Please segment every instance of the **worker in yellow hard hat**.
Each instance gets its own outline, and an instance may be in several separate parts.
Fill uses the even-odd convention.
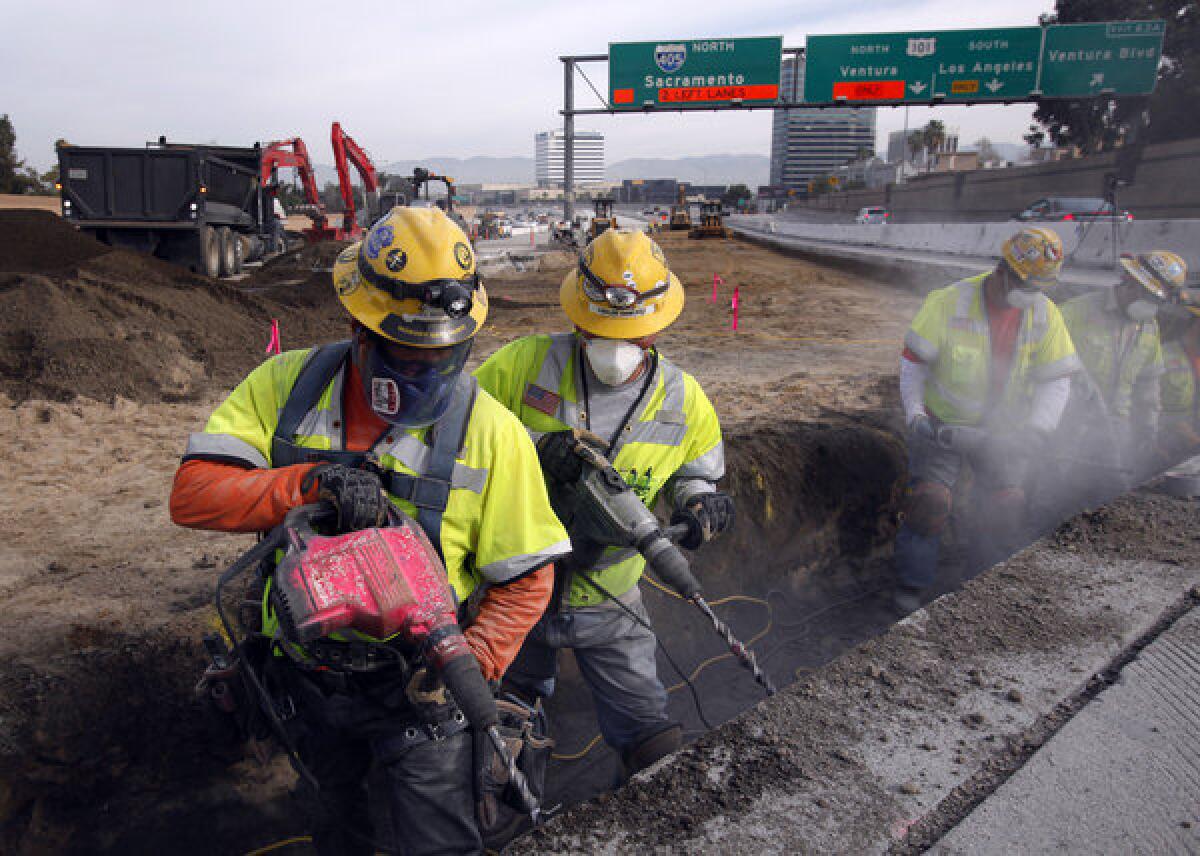
[[[1119,466],[1124,475],[1110,477],[1099,471],[1092,472],[1089,491],[1114,492],[1137,477],[1155,443],[1161,409],[1161,377],[1165,371],[1157,314],[1170,300],[1172,289],[1182,286],[1187,271],[1179,257],[1172,253],[1156,251],[1138,255],[1124,255],[1119,259],[1121,275],[1118,284],[1070,299],[1062,305],[1063,315],[1086,371],[1077,377],[1068,422],[1073,428],[1064,442],[1103,460],[1109,467]]]
[[[487,312],[487,299],[468,238],[440,209],[395,208],[336,258],[332,286],[350,319],[350,340],[282,353],[258,366],[213,413],[203,431],[192,435],[173,487],[170,512],[178,525],[235,532],[260,532],[277,526],[290,509],[323,499],[334,503],[340,533],[382,525],[390,504],[415,518],[438,553],[458,601],[475,606],[464,636],[485,678],[497,682],[547,605],[553,584],[552,563],[570,550],[569,538],[551,508],[533,445],[521,424],[462,370]],[[477,820],[478,745],[445,689],[412,677],[423,674],[420,656],[364,634],[323,638],[320,646],[298,647],[282,635],[268,584],[262,594],[261,622],[250,630],[265,652],[262,666],[279,696],[279,706],[296,712],[285,724],[300,759],[320,785],[309,818],[318,853],[376,853],[365,779],[377,767],[401,853],[481,853],[486,832]]]
[[[1163,281],[1168,287],[1169,300],[1158,316],[1163,353],[1164,369],[1160,384],[1161,412],[1158,439],[1161,464],[1170,465],[1188,452],[1200,447],[1200,398],[1197,394],[1197,380],[1200,376],[1200,291],[1186,285],[1187,266],[1183,259],[1174,253],[1159,252],[1146,255],[1158,259],[1157,267],[1147,259],[1146,266],[1164,271]]]
[[[902,521],[895,543],[896,608],[907,613],[920,605],[923,594],[936,580],[940,538],[950,516],[953,492],[965,463],[974,470],[974,525],[970,536],[980,564],[1012,545],[1026,511],[1025,483],[1030,460],[1037,455],[1057,425],[1069,395],[1070,377],[1081,366],[1057,307],[1043,293],[1056,282],[1063,258],[1061,239],[1049,228],[1024,228],[1005,241],[996,268],[929,293],[908,332],[900,362],[900,391],[908,433],[909,483]]]
[[[693,536],[680,543],[692,549],[731,526],[735,514],[732,499],[716,487],[725,472],[723,443],[716,413],[696,380],[670,362],[658,349],[659,336],[681,315],[685,291],[659,246],[643,232],[612,228],[589,242],[561,283],[560,303],[574,331],[521,338],[496,352],[475,373],[481,385],[515,413],[536,439],[544,470],[551,481],[552,503],[558,495],[559,464],[574,459],[570,447],[584,430],[649,509],[664,495],[673,512],[673,522],[686,522]],[[554,689],[557,649],[572,648],[585,681],[591,689],[603,738],[620,754],[626,774],[642,768],[680,746],[681,728],[667,717],[667,694],[655,668],[655,640],[638,586],[646,562],[634,549],[610,548],[592,563],[560,572],[550,609],[532,632],[504,682],[527,696],[548,696]],[[570,511],[555,505],[562,517]]]

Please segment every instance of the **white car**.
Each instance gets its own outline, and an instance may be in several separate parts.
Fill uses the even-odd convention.
[[[884,207],[864,207],[859,210],[855,222],[859,224],[886,224],[890,218],[890,213]]]

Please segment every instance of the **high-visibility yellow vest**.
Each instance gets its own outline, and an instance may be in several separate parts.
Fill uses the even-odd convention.
[[[905,338],[906,347],[932,368],[925,390],[925,404],[930,413],[945,423],[975,425],[987,419],[1003,419],[1018,425],[1028,418],[1034,386],[1075,372],[1081,366],[1057,306],[1040,294],[1033,307],[1023,310],[1008,378],[1000,401],[988,401],[991,384],[991,344],[983,288],[986,272],[929,293]]]
[[[1111,415],[1127,420],[1132,414],[1134,388],[1140,383],[1158,378],[1163,372],[1163,356],[1157,321],[1133,322],[1116,308],[1113,295],[1106,290],[1072,298],[1062,305],[1063,316],[1083,364],[1102,396]]]
[[[646,394],[615,443],[611,461],[647,506],[653,509],[665,487],[678,496],[707,489],[724,474],[724,452],[718,417],[697,381],[660,355]],[[482,387],[515,413],[533,436],[587,425],[580,392],[581,353],[575,333],[528,336],[505,346],[490,357],[475,373]],[[592,571],[593,578],[616,597],[636,586],[646,563],[633,549],[609,548]],[[596,605],[605,598],[576,575],[567,594],[569,606]]]
[[[569,552],[569,538],[550,506],[535,449],[520,422],[482,389],[474,398],[462,443],[455,460],[437,539],[451,584],[461,602],[482,583],[504,583]],[[232,461],[251,467],[272,467],[272,440],[281,412],[311,351],[298,349],[276,356],[257,367],[212,414],[203,432],[191,436],[185,457]],[[342,392],[348,368],[343,364],[289,440],[294,446],[316,450],[339,450],[343,448]],[[385,471],[421,477],[428,454],[428,429],[395,429],[382,436],[371,451]],[[389,497],[396,506],[416,518],[420,496],[397,496],[388,482]]]
[[[1180,339],[1162,343],[1164,370],[1160,383],[1162,413],[1164,417],[1194,420],[1196,416],[1196,380],[1192,363]]]

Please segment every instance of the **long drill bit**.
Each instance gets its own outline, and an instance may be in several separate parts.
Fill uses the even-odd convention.
[[[702,596],[696,595],[690,599],[697,607],[712,623],[716,631],[722,637],[737,660],[746,668],[752,672],[754,678],[764,689],[768,696],[774,695],[777,691],[770,679],[763,671],[758,664],[755,654],[734,636],[729,626],[718,617]]]
[[[532,820],[535,826],[541,821],[542,813],[539,799],[533,793],[525,776],[517,766],[515,758],[496,726],[487,727],[487,733],[498,755],[506,767],[509,781],[516,791],[524,808]]]

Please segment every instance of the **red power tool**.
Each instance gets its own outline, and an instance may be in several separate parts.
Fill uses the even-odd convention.
[[[237,638],[223,611],[222,589],[231,580],[282,546],[288,550],[273,572],[273,597],[285,642],[299,647],[342,631],[355,631],[381,641],[381,647],[398,642],[401,652],[416,656],[439,676],[468,722],[480,733],[485,733],[508,769],[512,784],[535,821],[539,813],[538,803],[498,731],[499,716],[494,696],[456,620],[456,601],[443,564],[423,530],[412,519],[393,508],[389,525],[335,536],[315,535],[313,525],[332,516],[332,507],[325,504],[294,509],[276,529],[223,574],[217,585],[216,606],[231,640]],[[244,670],[274,722],[273,706],[253,667],[244,660],[239,642],[233,654],[249,667]],[[284,745],[292,750],[280,726]]]

